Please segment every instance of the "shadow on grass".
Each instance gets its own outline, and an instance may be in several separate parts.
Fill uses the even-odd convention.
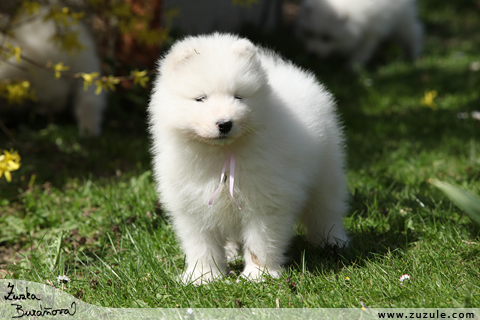
[[[292,269],[302,272],[308,272],[312,274],[317,275],[327,271],[339,272],[346,267],[355,265],[362,266],[367,262],[373,259],[390,254],[394,256],[408,247],[409,244],[418,240],[417,236],[407,230],[401,231],[397,231],[379,232],[378,229],[372,227],[350,234],[350,242],[348,246],[344,247],[328,244],[322,247],[313,246],[301,235],[296,235],[288,253],[289,261],[286,265],[287,269]],[[403,224],[399,222],[399,227]]]
[[[48,187],[52,186],[61,189],[71,178],[92,179],[107,178],[113,176],[118,176],[126,172],[148,170],[150,165],[150,156],[149,151],[150,143],[146,128],[146,103],[132,108],[117,106],[111,105],[104,116],[103,133],[102,137],[79,137],[74,119],[70,116],[68,111],[55,117],[55,119],[37,116],[33,120],[16,118],[9,122],[9,129],[16,134],[13,141],[4,135],[0,135],[0,147],[7,150],[11,148],[17,150],[22,157],[22,165],[20,169],[12,174],[15,179],[9,184],[0,180],[1,198],[13,200],[18,194],[18,189],[27,190],[31,182],[38,186],[47,183]],[[112,98],[113,102],[120,98]]]

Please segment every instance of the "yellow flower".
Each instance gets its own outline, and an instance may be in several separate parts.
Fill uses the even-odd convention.
[[[101,79],[95,81],[96,86],[97,84],[97,88],[94,94],[99,95],[103,89],[105,91],[111,90],[109,91],[115,91],[115,85],[119,83],[121,81],[118,79],[111,75],[107,76],[109,77],[104,77]]]
[[[12,151],[10,152],[4,150],[4,154],[0,155],[0,178],[4,175],[5,175],[5,179],[9,182],[12,180],[10,171],[14,171],[20,169],[20,159],[21,159],[17,152]]]
[[[140,71],[137,69],[138,70],[131,71],[131,74],[134,78],[134,84],[138,84],[142,86],[142,87],[146,87],[146,83],[149,79],[148,75],[147,77],[147,72],[146,70]]]
[[[6,57],[7,59],[13,56],[15,57],[15,61],[20,64],[22,61],[21,57],[22,49],[21,47],[10,45],[12,44],[6,43],[5,46],[9,51]]]
[[[13,83],[0,84],[0,96],[6,98],[9,104],[21,104],[27,99],[34,100],[35,102],[36,98],[35,94],[33,91],[29,82],[25,80],[26,81],[12,82]]]
[[[431,91],[425,91],[425,95],[424,96],[421,100],[421,104],[430,108],[433,110],[437,110],[437,106],[434,102],[434,100],[437,95],[437,91],[433,90]]]
[[[348,276],[344,279],[346,280],[350,280],[350,278]]]
[[[70,67],[66,66],[63,65],[63,62],[56,63],[53,67],[55,74],[55,78],[58,79],[60,78],[62,70],[63,71],[65,71],[70,69]]]
[[[93,73],[86,74],[88,73],[82,73],[79,75],[83,78],[84,82],[84,90],[87,91],[88,87],[93,84],[93,80],[99,76],[99,73],[97,72],[93,72]]]
[[[16,62],[19,63],[21,63],[21,55],[22,49],[19,47],[14,47],[13,50]]]

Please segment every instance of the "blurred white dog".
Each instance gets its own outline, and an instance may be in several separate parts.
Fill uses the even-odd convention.
[[[313,76],[271,52],[259,48],[246,39],[227,34],[217,34],[187,38],[176,43],[159,64],[159,75],[155,82],[149,107],[150,129],[153,140],[154,170],[160,199],[171,217],[174,228],[186,255],[187,270],[183,276],[183,281],[206,282],[222,276],[226,269],[226,258],[235,256],[237,249],[242,249],[245,263],[242,276],[260,280],[265,272],[277,278],[293,233],[293,225],[298,219],[305,225],[308,240],[318,245],[328,242],[344,244],[347,239],[343,226],[342,218],[347,209],[347,190],[344,172],[343,136],[337,119],[333,97]]]
[[[423,34],[423,28],[417,16],[416,0],[304,0],[301,5],[297,26],[297,34],[305,43],[307,51],[325,57],[334,54],[340,54],[348,57],[351,65],[364,65],[370,58],[381,41],[387,38],[392,38],[398,41],[410,59],[418,57],[422,50]]]
[[[25,79],[29,80],[39,101],[38,106],[35,110],[40,113],[49,113],[61,111],[71,101],[73,105],[80,133],[97,136],[101,134],[101,125],[102,115],[106,102],[106,94],[95,95],[95,86],[90,87],[86,92],[83,88],[83,82],[65,77],[56,80],[53,72],[33,65],[24,60],[19,65],[15,60],[12,56],[8,62],[0,62],[0,80],[8,80]],[[66,66],[71,67],[68,71],[73,73],[82,72],[88,73],[101,71],[100,59],[96,51],[96,46],[92,36],[82,23],[73,26],[71,31],[78,32],[78,39],[84,49],[79,52],[75,52],[70,55],[60,49],[52,40],[56,32],[55,23],[50,20],[44,21],[45,13],[32,16],[21,14],[14,22],[16,27],[12,29],[13,35],[6,38],[0,35],[0,41],[21,47],[23,55],[42,65],[49,63],[54,64],[61,62]]]

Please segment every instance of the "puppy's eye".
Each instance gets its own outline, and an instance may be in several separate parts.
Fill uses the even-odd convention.
[[[195,101],[200,102],[205,102],[203,101],[207,98],[205,97],[207,96],[203,95],[201,96],[200,96],[196,98],[195,97]]]
[[[242,96],[238,95],[234,95],[234,98],[238,100],[242,100],[244,98]]]

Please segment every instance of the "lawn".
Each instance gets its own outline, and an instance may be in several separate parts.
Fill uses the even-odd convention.
[[[480,110],[480,2],[471,0],[440,1],[419,0],[420,14],[427,30],[423,57],[413,63],[403,61],[399,49],[387,43],[377,55],[375,63],[364,70],[350,71],[335,63],[328,63],[306,56],[288,32],[265,36],[253,35],[253,39],[281,52],[288,58],[310,70],[335,94],[347,137],[349,187],[351,192],[351,205],[345,222],[352,241],[349,247],[312,248],[300,235],[296,236],[288,254],[290,258],[282,278],[253,283],[237,278],[242,268],[242,261],[232,264],[232,275],[223,280],[204,286],[182,285],[175,281],[184,268],[184,258],[154,190],[145,117],[149,91],[139,90],[112,96],[104,125],[104,133],[100,139],[78,138],[75,123],[67,116],[52,121],[40,118],[24,119],[10,127],[15,139],[0,134],[0,148],[18,150],[23,159],[21,169],[12,173],[13,182],[0,181],[0,274],[7,278],[23,279],[52,284],[58,287],[57,276],[66,275],[72,280],[64,290],[86,302],[108,307],[248,307],[333,307],[360,308],[361,302],[370,307],[480,307],[480,228],[430,183],[432,179],[453,183],[480,195],[480,121],[471,118],[461,119],[457,114]],[[435,90],[437,95],[429,106],[420,103],[427,93]],[[398,281],[403,274],[411,275],[409,280]]]

